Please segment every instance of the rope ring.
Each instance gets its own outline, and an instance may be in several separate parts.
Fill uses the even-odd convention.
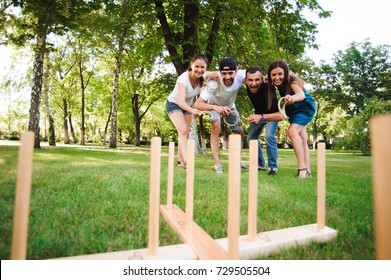
[[[235,112],[237,111],[233,111],[230,113],[234,115],[236,120],[233,124],[229,124],[227,121],[227,117],[230,115],[226,116],[221,116],[221,117],[226,125],[230,126],[231,127],[237,125],[239,121],[239,117],[238,113]],[[214,118],[213,117],[212,113],[209,111],[202,111],[202,115],[210,119]]]
[[[231,111],[231,115],[232,114],[234,115],[236,119],[235,123],[231,124],[230,125],[227,121],[227,119],[229,115],[227,116],[222,116],[223,119],[225,124],[231,127],[234,126],[236,126],[238,123],[240,118],[239,117],[238,113],[235,111]]]
[[[206,87],[207,91],[211,94],[215,94],[219,88],[220,86],[219,80],[217,77],[217,80],[213,80],[209,79],[206,80]]]
[[[279,99],[278,104],[278,108],[280,112],[281,112],[284,117],[284,118],[288,118],[288,116],[286,114],[285,107],[285,103],[284,101],[285,97],[283,97]],[[280,104],[283,103],[282,105]]]
[[[202,115],[210,119],[214,118],[213,117],[212,113],[209,111],[202,111]]]

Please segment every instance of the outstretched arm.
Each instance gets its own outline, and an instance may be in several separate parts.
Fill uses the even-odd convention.
[[[294,93],[294,95],[287,95],[284,97],[285,101],[285,104],[289,105],[295,103],[293,102],[298,102],[303,100],[305,99],[305,95],[303,90],[296,81],[291,84],[291,87]]]

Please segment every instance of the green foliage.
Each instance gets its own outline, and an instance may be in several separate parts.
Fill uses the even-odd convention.
[[[373,98],[359,115],[357,115],[348,120],[346,126],[346,134],[339,144],[338,142],[337,148],[342,148],[346,149],[359,150],[365,155],[370,155],[370,126],[369,128],[370,119],[376,116],[391,113],[391,100],[382,102],[378,102],[377,98]]]
[[[316,24],[305,19],[301,14],[303,10],[308,8],[314,12],[318,12],[320,17],[330,16],[329,12],[323,10],[316,1],[277,1],[271,0],[255,1],[247,1],[245,5],[240,1],[236,0],[224,1],[186,1],[182,3],[178,1],[156,1],[151,5],[155,12],[161,26],[161,35],[165,40],[165,45],[171,60],[179,74],[183,72],[191,58],[197,52],[202,52],[207,55],[213,69],[224,56],[235,56],[241,67],[261,64],[261,68],[266,68],[272,61],[282,56],[287,59],[294,59],[302,54],[305,46],[316,47],[315,42]],[[185,13],[194,7],[195,13]]]
[[[14,6],[21,8],[22,18],[22,26],[25,34],[29,34],[30,38],[35,38],[36,34],[45,35],[52,32],[56,34],[60,35],[72,28],[75,28],[78,24],[83,16],[90,11],[99,7],[97,1],[71,0],[55,0],[51,1],[41,0],[14,0]]]
[[[369,40],[362,43],[352,43],[344,52],[339,51],[334,55],[333,64],[329,65],[325,64],[321,65],[321,70],[324,76],[324,81],[327,81],[323,88],[323,92],[328,92],[327,99],[335,105],[341,106],[347,112],[348,116],[353,116],[359,114],[367,105],[371,99],[375,98],[380,101],[391,100],[391,72],[390,45],[385,45],[373,46]]]

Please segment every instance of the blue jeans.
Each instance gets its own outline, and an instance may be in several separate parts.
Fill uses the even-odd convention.
[[[259,139],[259,137],[264,127],[266,126],[265,135],[266,144],[266,148],[268,160],[268,169],[277,171],[278,169],[277,163],[278,157],[278,149],[277,142],[275,138],[275,134],[278,126],[278,121],[272,122],[261,122],[261,121],[257,124],[250,124],[248,135],[248,140],[258,140],[258,167],[265,168],[266,166],[261,146]]]

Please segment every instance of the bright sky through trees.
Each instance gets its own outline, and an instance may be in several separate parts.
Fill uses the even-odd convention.
[[[391,21],[389,11],[391,4],[388,0],[373,0],[369,1],[357,0],[317,0],[322,8],[328,11],[333,11],[331,17],[324,19],[320,19],[313,15],[309,15],[313,21],[318,23],[318,32],[316,35],[316,42],[320,46],[318,50],[308,50],[307,55],[316,62],[323,60],[329,63],[333,55],[339,50],[345,50],[350,43],[354,42],[364,42],[368,37],[374,45],[383,44],[391,44],[391,35],[389,28]]]

